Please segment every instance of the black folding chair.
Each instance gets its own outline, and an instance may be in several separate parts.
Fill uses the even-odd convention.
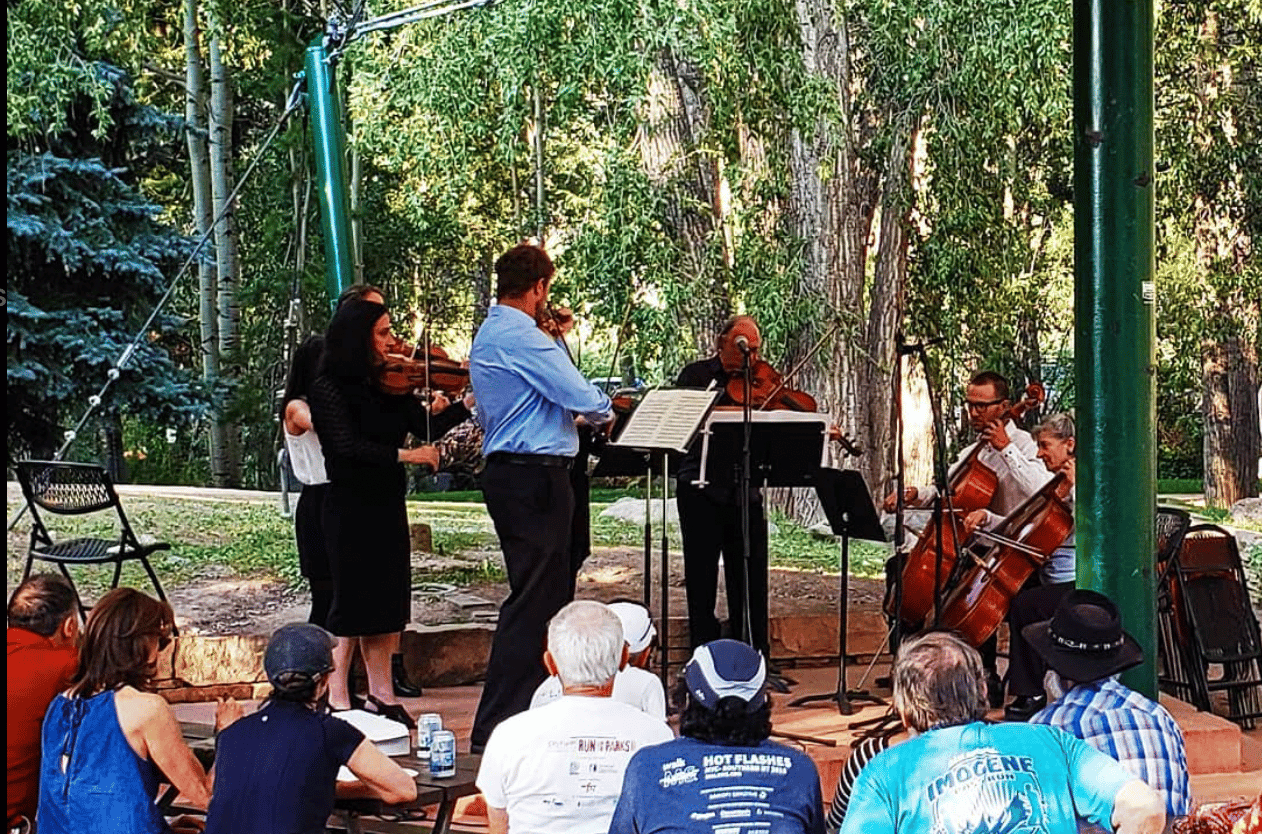
[[[1158,507],[1155,516],[1155,556],[1158,626],[1159,689],[1187,703],[1196,703],[1189,671],[1191,664],[1187,648],[1180,640],[1172,602],[1174,581],[1173,566],[1191,522],[1189,513],[1179,508]]]
[[[1211,523],[1190,527],[1172,566],[1174,579],[1172,600],[1178,636],[1187,649],[1190,680],[1197,709],[1212,711],[1211,693],[1226,692],[1227,718],[1250,730],[1262,715],[1262,633],[1250,603],[1245,575],[1236,539],[1229,531]]]
[[[118,586],[124,561],[138,560],[151,580],[159,598],[165,602],[166,598],[158,578],[149,561],[149,556],[155,552],[170,549],[170,544],[164,542],[142,543],[131,527],[107,471],[95,464],[26,460],[16,464],[17,474],[32,517],[32,525],[28,555],[23,575],[24,580],[29,576],[35,559],[54,563],[74,588],[67,565],[111,564],[115,566],[111,589]],[[121,529],[117,539],[88,537],[56,541],[39,513],[41,509],[57,515],[82,515],[114,509]],[[86,616],[87,608],[79,596],[80,611]]]

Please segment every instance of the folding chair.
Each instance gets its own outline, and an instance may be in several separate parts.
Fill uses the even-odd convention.
[[[1216,525],[1204,524],[1190,527],[1172,567],[1174,576],[1172,600],[1178,636],[1186,647],[1194,701],[1199,709],[1211,711],[1211,694],[1217,692],[1226,692],[1227,718],[1250,730],[1262,715],[1262,634],[1250,603],[1245,576],[1236,540],[1231,533]],[[1211,678],[1211,666],[1221,666],[1221,674]]]
[[[1195,703],[1189,670],[1191,664],[1184,646],[1179,639],[1172,601],[1174,577],[1172,568],[1175,556],[1179,553],[1186,533],[1191,524],[1190,515],[1182,509],[1158,506],[1155,517],[1155,565],[1156,571],[1158,647],[1159,668],[1158,681],[1161,690],[1188,703]]]
[[[165,594],[148,558],[154,552],[171,549],[166,542],[142,543],[134,532],[122,507],[112,481],[104,468],[93,464],[27,460],[19,462],[15,468],[32,516],[30,543],[23,578],[29,577],[35,559],[54,563],[74,588],[67,565],[115,564],[111,589],[118,586],[123,564],[127,560],[139,561],[151,580],[159,599],[166,601]],[[111,509],[115,510],[121,530],[118,539],[94,538],[78,538],[56,542],[38,510],[60,515],[83,515]],[[82,614],[88,612],[80,596],[79,604]]]

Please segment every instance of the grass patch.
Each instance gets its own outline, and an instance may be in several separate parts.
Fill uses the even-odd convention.
[[[1198,494],[1203,492],[1203,480],[1199,479],[1157,479],[1157,492],[1163,494]]]
[[[124,506],[136,535],[170,543],[173,549],[152,555],[149,560],[166,588],[201,579],[232,575],[244,577],[271,577],[295,586],[300,583],[292,521],[281,516],[273,505],[179,499],[148,499],[124,498]],[[59,516],[44,514],[45,523],[59,541],[79,537],[117,538],[113,516],[102,513],[85,516]],[[19,581],[28,549],[30,524],[28,515],[8,535],[7,577],[11,587]],[[107,589],[113,576],[113,565],[74,567],[70,569],[77,585],[89,596],[95,596]],[[139,562],[125,562],[121,583],[144,589],[151,585]],[[56,570],[53,564],[36,562],[32,571]],[[10,518],[22,504],[9,503]]]
[[[772,566],[814,571],[821,573],[838,573],[840,557],[840,541],[833,538],[820,538],[782,514],[773,512],[772,519],[778,532],[772,535],[769,544],[769,559]],[[849,563],[851,575],[869,578],[884,577],[884,564],[889,555],[889,547],[878,543],[856,540],[851,540],[849,544]]]
[[[465,491],[433,492],[412,493],[408,497],[409,501],[429,503],[483,503],[483,493],[479,490],[467,490]],[[643,498],[643,488],[638,486],[620,487],[607,487],[593,486],[590,491],[590,503],[610,504],[624,497]]]
[[[460,586],[504,581],[507,577],[498,560],[484,559],[478,564],[469,566],[430,571],[413,569],[412,584],[430,583]]]

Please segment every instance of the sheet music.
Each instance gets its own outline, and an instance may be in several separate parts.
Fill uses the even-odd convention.
[[[669,449],[684,453],[702,422],[722,392],[718,390],[680,389],[654,389],[646,394],[634,411],[618,439],[608,445],[638,449]]]

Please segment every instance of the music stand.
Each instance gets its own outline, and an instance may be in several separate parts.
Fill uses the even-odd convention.
[[[840,553],[840,592],[838,608],[839,640],[838,678],[835,692],[809,695],[791,701],[789,706],[800,706],[822,700],[833,700],[837,705],[840,714],[849,715],[853,713],[852,700],[863,700],[879,704],[885,701],[865,691],[848,690],[846,678],[848,631],[849,545],[850,538],[884,543],[886,539],[872,498],[861,474],[856,471],[826,468],[819,471],[816,490],[833,533],[841,538]]]
[[[814,486],[825,458],[825,439],[828,427],[828,416],[823,414],[779,410],[744,413],[733,411],[713,412],[708,419],[703,440],[699,486],[708,485],[707,472],[736,472],[738,485],[743,480],[746,447],[748,449],[749,473],[748,490],[737,497],[744,505],[741,511],[746,514],[750,493],[764,485],[782,487]],[[747,530],[743,530],[742,568],[744,581],[743,629],[748,643],[753,641],[749,566],[750,554],[750,538]],[[778,678],[774,685],[781,691],[787,691],[784,680]]]
[[[669,639],[669,576],[667,515],[669,487],[669,452],[684,453],[691,443],[722,392],[714,389],[659,389],[648,391],[627,422],[617,440],[606,444],[606,448],[615,450],[615,454],[630,452],[642,454],[647,463],[650,480],[655,457],[661,462],[662,483],[661,502],[662,508],[660,633],[661,637],[660,678],[664,688],[669,692],[668,671]],[[645,573],[645,601],[648,608],[651,562],[651,530],[648,526],[650,490],[646,490]]]

